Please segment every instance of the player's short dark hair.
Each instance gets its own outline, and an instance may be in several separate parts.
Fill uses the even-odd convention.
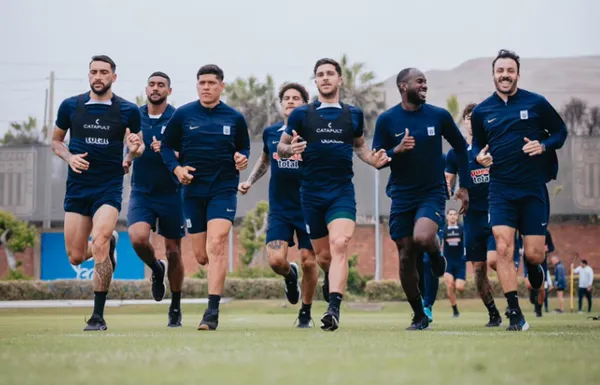
[[[494,71],[495,63],[496,63],[498,59],[511,59],[515,61],[517,65],[517,73],[520,73],[520,57],[513,51],[508,50],[504,49],[501,49],[498,53],[492,64],[492,68]]]
[[[148,79],[149,79],[156,76],[161,77],[166,79],[168,84],[167,84],[170,88],[171,81],[169,76],[165,73],[160,71],[156,71],[151,74]]]
[[[222,69],[218,66],[213,64],[203,65],[198,71],[197,74],[197,80],[202,75],[210,74],[214,74],[220,81],[224,81],[224,73]]]
[[[471,114],[473,110],[477,105],[477,103],[469,103],[464,109],[462,113],[462,116],[463,120],[470,114]]]
[[[416,68],[408,67],[410,68],[405,68],[400,71],[397,76],[396,83],[399,90],[401,91],[400,84],[402,83],[406,83],[408,80],[409,75],[411,71]]]
[[[448,214],[452,211],[456,212],[458,215],[458,210],[457,210],[453,208],[449,208],[447,211],[447,215]]]
[[[339,76],[342,76],[342,70],[341,66],[338,62],[333,59],[329,58],[322,58],[317,61],[315,65],[313,70],[313,74],[316,75],[317,69],[321,66],[327,64],[334,65],[335,69]]]
[[[588,261],[584,259],[581,261],[584,265],[588,265]]]
[[[114,61],[108,56],[106,55],[96,55],[91,58],[91,60],[89,64],[91,67],[92,62],[97,61],[104,62],[109,64],[113,73],[116,71],[116,65]]]
[[[304,102],[304,103],[308,103],[309,97],[309,95],[305,87],[298,83],[285,83],[280,89],[279,94],[278,92],[279,101],[282,102],[285,92],[289,90],[289,89],[293,89],[299,92]]]

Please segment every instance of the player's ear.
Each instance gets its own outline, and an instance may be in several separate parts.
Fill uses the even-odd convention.
[[[225,89],[225,82],[222,81],[220,85],[221,91],[222,93]]]
[[[168,90],[168,95],[170,96],[172,92],[172,88],[170,86]]]
[[[112,77],[112,81],[113,83],[116,82],[117,78],[117,74],[115,73],[113,73]]]

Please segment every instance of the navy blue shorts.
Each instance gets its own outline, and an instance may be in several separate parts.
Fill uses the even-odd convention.
[[[447,263],[446,272],[453,276],[455,280],[466,280],[466,262],[460,258],[459,260],[453,259],[447,259]]]
[[[237,192],[233,191],[227,191],[217,195],[206,197],[184,197],[183,202],[184,211],[188,233],[192,234],[206,232],[208,221],[215,219],[226,219],[234,223],[237,206]]]
[[[178,192],[170,194],[154,195],[143,193],[132,192],[129,205],[128,214],[128,227],[138,222],[144,222],[150,224],[153,231],[158,230],[159,234],[168,239],[179,239],[185,236],[183,208],[181,193]]]
[[[322,238],[328,235],[328,224],[335,219],[345,218],[354,221],[356,220],[356,204],[354,186],[351,182],[341,187],[330,190],[325,193],[309,193],[301,192],[301,200],[303,216],[306,224],[306,229],[311,239],[317,239]]]
[[[473,211],[469,210],[464,216],[464,232],[466,255],[466,260],[472,262],[485,262],[487,259],[487,251],[495,251],[495,240],[489,225],[488,212],[484,211]]]
[[[491,184],[489,189],[490,221],[491,226],[508,226],[518,230],[523,236],[532,235],[545,235],[549,217],[548,210],[549,206],[547,189],[545,183],[535,188],[520,189],[518,188]]]
[[[98,209],[103,205],[109,205],[115,207],[120,213],[122,202],[122,182],[119,184],[97,187],[84,186],[73,182],[67,181],[64,203],[64,212],[70,212],[77,213],[84,216],[93,217]]]
[[[390,218],[390,235],[393,240],[409,237],[413,235],[414,227],[417,220],[423,217],[428,218],[435,222],[439,228],[444,225],[445,217],[445,205],[447,194],[442,187],[442,189],[432,191],[424,195],[419,199],[414,201],[412,205],[407,205],[406,200],[402,199],[392,199]]]
[[[278,240],[287,242],[289,247],[295,246],[294,237],[295,232],[298,242],[298,248],[303,249],[312,250],[312,246],[309,235],[306,230],[306,225],[301,215],[293,215],[289,216],[284,213],[280,214],[274,214],[270,213],[268,219],[268,225],[266,235],[266,243]]]

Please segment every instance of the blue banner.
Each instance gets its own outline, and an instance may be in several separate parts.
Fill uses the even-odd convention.
[[[94,265],[93,258],[78,266],[73,266],[69,261],[66,251],[63,231],[56,233],[43,233],[41,239],[41,280],[76,279],[85,280],[92,279]],[[132,246],[127,232],[119,232],[119,240],[116,247],[117,257],[117,267],[113,278],[118,279],[131,280],[144,279],[144,264],[137,256]]]

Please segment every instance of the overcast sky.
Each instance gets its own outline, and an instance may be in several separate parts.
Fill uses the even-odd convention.
[[[56,76],[55,111],[63,98],[88,91],[87,74],[89,58],[95,54],[108,54],[117,64],[118,79],[113,90],[121,96],[131,100],[143,92],[145,81],[151,72],[158,70],[168,73],[173,81],[173,101],[179,105],[195,99],[195,73],[202,64],[215,63],[224,68],[226,81],[251,75],[262,78],[271,73],[278,85],[285,81],[297,81],[309,86],[312,68],[316,60],[324,56],[338,58],[346,52],[352,62],[364,62],[382,81],[408,65],[428,69],[450,69],[471,58],[494,55],[500,47],[514,49],[523,57],[553,57],[600,55],[600,21],[592,19],[600,14],[600,0],[513,0],[493,1],[471,0],[367,0],[226,0],[212,1],[200,0],[0,0],[0,123],[0,134],[5,131],[10,121],[25,120],[29,114],[42,120],[49,72],[54,69]]]

